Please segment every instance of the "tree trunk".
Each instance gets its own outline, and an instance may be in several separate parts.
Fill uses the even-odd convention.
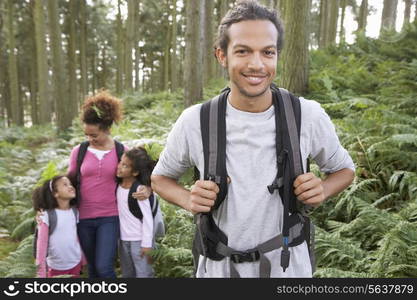
[[[117,95],[121,95],[123,91],[123,76],[124,72],[123,61],[123,25],[120,5],[121,7],[121,0],[118,0],[118,5],[117,26],[117,61],[116,82],[116,91]]]
[[[30,110],[31,120],[33,125],[39,125],[39,113],[37,99],[37,95],[38,93],[37,88],[38,84],[37,81],[37,76],[36,51],[34,51],[30,60],[29,69],[29,82],[30,104]],[[31,19],[31,25],[29,29],[30,41],[30,49],[36,49],[36,47],[34,19],[32,14],[34,10],[34,0],[30,0],[29,5],[30,10],[32,18]]]
[[[96,62],[97,56],[96,54],[98,50],[95,46],[94,51],[92,51],[92,52],[90,60],[91,60],[91,65],[92,83],[92,89],[93,93],[96,93],[97,89],[97,73],[98,71],[96,66]],[[95,32],[92,34],[95,35]]]
[[[404,0],[405,4],[404,16],[403,27],[410,23],[411,8],[412,4],[412,0]]]
[[[365,32],[366,30],[367,23],[368,9],[368,0],[362,0],[362,2],[360,8],[358,22],[358,32]]]
[[[37,71],[38,82],[39,110],[40,108],[39,118],[40,124],[50,123],[51,119],[51,111],[52,113],[49,91],[49,73],[47,59],[47,54],[45,36],[45,20],[43,4],[43,0],[35,0],[34,11],[35,34],[36,42],[36,49],[37,63],[38,73]]]
[[[383,13],[382,11],[381,23],[380,34],[381,34],[385,31],[395,30],[396,17],[397,13],[397,7],[398,1],[396,0],[384,0]]]
[[[414,17],[414,21],[417,21],[417,1],[415,2],[414,13],[415,11]]]
[[[305,0],[297,1],[287,0],[285,6],[286,34],[286,42],[281,57],[283,69],[280,78],[280,85],[290,91],[300,95],[307,92],[308,84],[308,60],[309,18],[310,14],[311,0]]]
[[[172,51],[170,55],[170,59],[171,65],[170,71],[171,91],[175,91],[178,87],[177,72],[177,32],[178,28],[177,23],[176,17],[177,19],[177,0],[173,0],[172,20],[171,31],[172,29],[171,38],[171,47]]]
[[[141,56],[139,44],[140,40],[140,37],[139,30],[136,30],[135,39],[134,49],[135,53],[135,61],[134,65],[135,67],[135,91],[139,91],[140,85],[140,61]],[[137,0],[137,8],[135,11],[135,27],[136,29],[140,28],[141,24],[140,23],[140,10],[141,4],[139,0]]]
[[[319,44],[319,48],[325,48],[327,45],[327,40],[328,40],[327,36],[328,18],[328,5],[327,0],[320,0],[320,13],[319,34],[318,38]]]
[[[101,57],[101,61],[100,65],[101,69],[100,75],[101,74],[99,81],[99,88],[101,88],[108,89],[107,82],[109,73],[108,75],[107,59],[106,48],[107,47],[102,47],[101,53],[102,51]]]
[[[80,102],[83,102],[85,97],[88,95],[88,83],[87,60],[87,17],[86,4],[86,0],[80,0],[80,13],[79,17],[80,21],[80,66],[81,77],[80,79],[81,89],[81,93]]]
[[[340,44],[344,44],[345,42],[345,33],[344,22],[345,18],[346,4],[346,0],[341,0],[341,3],[340,3],[342,11],[341,18],[340,26],[339,37],[339,42]]]
[[[60,25],[59,20],[58,1],[52,0],[48,0],[48,14],[49,20],[50,42],[52,53],[53,87],[56,112],[56,119],[59,132],[64,130],[71,125],[66,122],[67,121],[65,109],[68,105],[68,100],[74,101],[74,99],[68,99],[68,94],[66,90],[65,75],[63,64],[62,42]]]
[[[201,9],[199,1],[186,1],[186,34],[185,38],[186,44],[186,48],[184,72],[184,92],[185,106],[187,107],[202,99],[202,76],[201,71],[202,61],[202,57],[200,39],[200,21]]]
[[[78,13],[75,1],[69,1],[69,11],[68,22],[69,26],[68,47],[68,58],[69,86],[69,92],[68,90],[69,99],[67,103],[68,110],[65,116],[65,122],[66,126],[70,126],[74,117],[77,113],[78,109],[78,100],[77,79],[76,72],[77,68],[76,49],[75,40],[76,42],[76,31],[75,24],[74,20],[76,20]]]
[[[328,33],[327,37],[328,37],[327,45],[334,44],[336,41],[337,30],[338,18],[339,0],[328,0],[329,10],[329,21],[328,25],[329,25],[328,29]]]
[[[163,78],[162,82],[163,84],[162,90],[167,91],[169,90],[169,70],[170,65],[169,61],[170,55],[171,41],[171,37],[172,31],[170,25],[169,19],[170,13],[169,15],[170,0],[166,0],[166,12],[167,12],[165,20],[165,35],[167,39],[164,44],[165,44],[163,60],[162,64],[163,68],[163,74],[162,72]]]
[[[132,78],[133,70],[133,63],[132,54],[134,48],[133,41],[135,41],[135,20],[136,0],[128,0],[128,15],[126,25],[126,36],[125,59],[125,87],[126,91],[130,93],[133,92],[133,76]]]
[[[8,32],[8,65],[9,83],[9,87],[11,99],[11,108],[12,112],[11,119],[13,124],[21,126],[23,125],[23,108],[19,104],[20,100],[19,89],[19,83],[17,61],[17,52],[13,21],[15,19],[14,6],[14,0],[8,0],[7,4],[8,4],[7,22]]]
[[[229,9],[229,6],[230,0],[219,0],[219,10],[218,8],[219,14],[219,19],[217,23],[218,24],[220,24],[221,21],[224,17]],[[227,76],[227,70],[224,69],[220,64],[221,63],[216,63],[217,69],[216,67],[217,78],[226,78]]]
[[[215,66],[216,61],[215,61],[213,53],[214,33],[213,20],[214,2],[209,0],[205,0],[205,21],[204,26],[205,24],[205,29],[204,36],[205,36],[203,49],[204,49],[203,53],[204,59],[204,65],[203,82],[206,83],[213,79],[215,76],[214,72]]]
[[[7,72],[8,72],[7,68],[0,68],[0,127],[4,127],[10,124],[11,114],[12,116],[11,109],[9,104],[10,98],[9,94],[10,92],[9,83],[7,78],[8,76]],[[2,29],[4,24],[2,11],[2,3],[0,3],[0,66],[7,66],[7,59],[5,53],[5,45],[2,34],[3,30]]]

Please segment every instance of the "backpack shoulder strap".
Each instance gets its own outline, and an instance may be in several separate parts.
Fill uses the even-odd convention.
[[[124,152],[124,145],[116,140],[115,141],[116,152],[118,159],[119,163]]]
[[[142,221],[143,217],[143,215],[139,205],[137,201],[132,195],[137,189],[140,184],[140,182],[139,181],[135,181],[132,185],[129,191],[128,196],[128,203],[129,211],[137,218],[141,221]]]
[[[78,153],[77,158],[76,173],[77,171],[77,178],[79,177],[80,173],[81,166],[87,151],[87,150],[89,146],[89,142],[87,141],[85,141],[80,144]]]
[[[47,214],[48,214],[49,230],[49,235],[51,235],[54,231],[57,225],[57,217],[56,210],[54,209],[50,209],[46,210]]]
[[[159,203],[157,198],[155,194],[153,193],[151,193],[151,195],[149,197],[150,206],[153,218],[156,214],[158,209]]]
[[[288,131],[288,135],[290,140],[290,145],[295,177],[303,173],[303,167],[301,161],[300,143],[299,138],[300,138],[301,120],[301,109],[300,102],[298,98],[291,94],[285,89],[279,87],[279,91],[282,97],[283,103],[283,107],[285,111],[285,115],[286,125]]]
[[[81,166],[89,146],[89,141],[85,141],[80,144],[76,163],[76,172],[75,177],[76,183],[75,181],[76,189],[77,202],[78,204],[80,203],[81,195],[80,189],[81,175]]]
[[[217,209],[226,197],[227,191],[227,180],[226,157],[226,113],[227,97],[230,91],[229,89],[225,89],[221,94],[206,102],[202,105],[200,113],[200,123],[204,156],[204,180],[212,180],[218,184],[220,191],[217,196],[213,209]]]

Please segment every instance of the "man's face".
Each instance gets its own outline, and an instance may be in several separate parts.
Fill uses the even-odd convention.
[[[229,41],[227,51],[227,55],[219,49],[217,53],[220,63],[227,68],[231,84],[232,91],[238,91],[240,95],[249,98],[262,96],[268,89],[276,74],[276,67],[278,54],[276,46],[278,37],[278,33],[274,24],[268,20],[248,20],[232,24],[228,29]]]

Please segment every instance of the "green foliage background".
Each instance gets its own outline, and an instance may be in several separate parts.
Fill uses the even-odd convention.
[[[316,226],[316,244],[317,270],[314,277],[417,277],[417,102],[417,25],[410,25],[405,36],[394,44],[359,36],[356,44],[339,46],[311,52],[310,94],[305,97],[320,101],[335,124],[341,143],[346,147],[354,160],[357,168],[355,182],[338,197],[330,199],[311,214]],[[48,127],[16,128],[2,128],[0,135],[0,277],[34,277],[35,271],[31,246],[34,213],[31,208],[31,192],[36,184],[58,172],[65,172],[71,148],[84,139],[78,121],[65,137],[56,136],[54,128]],[[130,146],[146,144],[152,156],[156,159],[163,148],[169,130],[183,109],[182,90],[175,93],[135,94],[124,96],[125,120],[113,129],[113,136]],[[167,227],[167,235],[158,242],[159,248],[153,252],[157,277],[191,277],[193,272],[191,246],[194,229],[191,214],[161,200]],[[204,90],[206,99],[216,94],[224,86],[225,82],[216,82]],[[187,186],[191,184],[192,173],[188,172],[181,181]]]

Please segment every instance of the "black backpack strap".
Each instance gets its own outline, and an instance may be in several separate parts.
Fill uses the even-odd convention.
[[[80,186],[81,178],[81,166],[89,146],[89,142],[85,141],[80,144],[76,163],[76,172],[75,176],[76,194],[77,202],[79,205],[81,198]]]
[[[54,231],[57,225],[57,215],[55,209],[48,209],[46,211],[48,215],[49,231],[49,235],[51,235]]]
[[[227,182],[226,156],[226,114],[227,98],[230,91],[229,87],[222,90],[221,94],[202,104],[200,112],[200,124],[202,139],[204,159],[204,180],[212,180],[218,185],[219,189],[215,203],[212,209],[217,209],[226,197],[228,185]],[[197,266],[198,259],[198,255],[201,254],[206,258],[207,256],[214,260],[220,260],[225,257],[216,253],[216,247],[219,240],[227,245],[227,236],[216,226],[211,212],[208,213],[200,213],[195,215],[195,221],[197,228],[193,244],[193,253],[195,266]]]
[[[149,197],[150,206],[153,218],[154,216],[154,219],[156,215],[158,210],[159,204],[159,202],[155,194],[153,193],[151,193],[151,195]]]
[[[277,166],[278,173],[273,183],[268,186],[269,193],[273,193],[277,188],[283,202],[283,228],[282,232],[283,236],[283,249],[281,253],[281,265],[284,271],[289,266],[290,253],[288,249],[289,245],[289,224],[290,212],[295,212],[297,208],[297,200],[293,190],[293,183],[296,177],[303,173],[303,167],[301,161],[301,154],[299,144],[301,121],[301,109],[299,99],[292,96],[286,89],[279,89],[272,85],[273,102],[275,107],[276,140]]]
[[[128,196],[128,203],[129,211],[137,218],[141,221],[142,221],[143,217],[143,215],[139,205],[137,201],[139,201],[137,199],[133,198],[132,194],[135,192],[140,184],[140,182],[139,181],[135,181],[132,185],[129,191]]]
[[[227,180],[226,157],[226,115],[227,97],[230,91],[228,88],[221,94],[203,104],[201,108],[200,117],[200,122],[203,146],[204,158],[204,180],[211,180],[217,183],[220,191],[217,196],[213,209],[217,209],[227,195]]]
[[[119,163],[124,152],[124,145],[116,140],[114,140],[116,149],[116,153],[118,158]]]

